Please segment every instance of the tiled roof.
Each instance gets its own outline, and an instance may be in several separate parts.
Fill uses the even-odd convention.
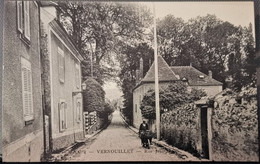
[[[171,68],[173,72],[177,75],[179,75],[180,79],[186,78],[187,79],[190,86],[215,86],[222,85],[222,83],[216,80],[201,72],[195,68],[191,66],[172,66]],[[201,76],[202,78],[199,77]]]
[[[174,73],[166,62],[162,57],[161,55],[158,55],[158,72],[159,82],[168,81],[174,81],[179,80],[175,75]],[[154,76],[155,78],[155,69],[154,62],[148,71],[145,76],[141,81],[144,82],[153,82],[155,81]]]

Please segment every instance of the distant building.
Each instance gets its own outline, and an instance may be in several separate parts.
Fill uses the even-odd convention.
[[[213,96],[222,91],[222,83],[212,78],[212,74],[209,70],[209,75],[204,74],[195,68],[191,66],[176,66],[170,67],[163,58],[159,54],[158,59],[158,71],[159,83],[159,87],[166,86],[173,82],[180,81],[185,82],[188,86],[188,90],[191,90],[192,88],[203,89],[209,96]],[[133,90],[133,125],[138,128],[143,119],[140,108],[141,102],[146,92],[151,89],[154,89],[154,70],[155,72],[154,62],[144,77],[142,79],[143,69],[143,64],[141,59],[140,64],[140,69],[137,71],[139,75],[137,76],[139,80],[136,86]],[[154,120],[149,120],[150,127],[151,125],[154,130]]]
[[[83,124],[83,112],[81,88],[81,62],[83,58],[71,40],[66,32],[57,19],[55,6],[47,6],[41,8],[41,40],[42,72],[42,76],[44,104],[44,120],[46,125],[45,130],[46,135],[44,144],[45,146],[46,152],[60,149],[68,146],[84,137]]]
[[[13,161],[27,162],[40,161],[40,158],[43,153],[43,135],[42,106],[41,83],[40,43],[39,34],[39,3],[34,1],[4,1],[3,38],[3,62],[2,95],[2,137],[3,145],[2,150],[4,162]]]

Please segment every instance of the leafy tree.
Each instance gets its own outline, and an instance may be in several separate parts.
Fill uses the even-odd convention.
[[[239,91],[243,87],[248,85],[253,86],[255,85],[255,70],[254,55],[255,57],[254,48],[254,41],[252,33],[252,24],[247,27],[235,26],[228,22],[220,20],[214,15],[208,15],[206,16],[193,18],[186,22],[179,18],[169,15],[158,21],[159,51],[169,65],[189,65],[190,62],[194,67],[207,74],[210,69],[213,73],[213,78],[224,83],[224,89],[226,86],[226,78],[228,77],[232,79],[232,88]]]
[[[118,60],[120,61],[121,69],[119,76],[120,79],[119,84],[121,87],[123,94],[124,102],[123,100],[124,105],[122,111],[125,117],[126,117],[130,120],[132,120],[133,100],[133,95],[132,90],[135,86],[138,79],[137,80],[136,74],[136,70],[139,69],[140,65],[140,58],[144,59],[143,60],[143,70],[144,68],[143,76],[148,71],[151,63],[152,63],[153,59],[153,51],[151,47],[146,43],[140,43],[133,46],[128,46],[124,49],[123,54]]]
[[[111,75],[109,71],[113,71],[113,69],[106,69],[108,68],[105,63],[111,64],[111,55],[119,54],[122,46],[126,43],[134,42],[141,39],[145,30],[151,20],[149,10],[141,6],[139,6],[135,3],[104,2],[68,2],[62,1],[64,2],[58,2],[58,7],[60,22],[71,36],[82,54],[84,54],[87,61],[90,61],[90,53],[92,53],[95,65],[94,76],[98,77],[102,81],[106,77]],[[83,68],[89,69],[86,61],[85,63]],[[90,75],[89,70],[84,73]]]
[[[83,95],[84,111],[89,112],[97,111],[99,115],[100,114],[104,112],[105,98],[105,93],[101,85],[97,81],[92,78],[88,78],[85,82],[87,86],[85,87],[87,88],[84,92],[83,90]]]
[[[163,114],[165,110],[167,111],[172,110],[184,104],[193,102],[194,101],[198,100],[202,97],[207,95],[206,94],[203,90],[193,89],[190,93],[187,89],[187,85],[181,82],[176,82],[178,83],[173,83],[169,85],[166,87],[161,87],[159,91],[159,93],[160,113]],[[155,111],[155,94],[154,90],[149,90],[144,96],[140,107],[143,117],[149,119],[154,119],[156,118]]]

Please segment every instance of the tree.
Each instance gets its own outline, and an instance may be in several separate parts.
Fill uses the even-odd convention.
[[[99,77],[101,82],[105,75],[110,75],[109,71],[113,71],[113,69],[106,69],[107,67],[100,61],[104,60],[105,63],[110,62],[110,55],[119,54],[121,49],[120,46],[123,46],[126,42],[129,43],[142,39],[145,29],[151,21],[149,10],[134,3],[105,2],[92,2],[58,2],[59,6],[57,8],[59,12],[60,22],[71,36],[82,54],[84,54],[87,61],[90,61],[90,53],[92,53],[94,62],[96,66],[95,68],[94,75]],[[86,74],[90,75],[91,72],[85,71]],[[86,61],[86,64],[84,68],[88,66]]]
[[[208,15],[206,16],[193,18],[186,22],[179,18],[169,15],[158,21],[159,52],[164,58],[169,65],[189,65],[190,62],[194,67],[207,74],[209,69],[213,72],[213,78],[224,83],[224,89],[226,86],[226,78],[228,77],[232,79],[232,88],[239,91],[243,87],[248,85],[253,86],[255,85],[255,71],[254,66],[256,65],[254,62],[254,41],[252,33],[252,24],[247,27],[235,26],[229,22],[220,20],[214,15]]]
[[[173,83],[165,87],[160,88],[159,93],[160,108],[160,112],[161,114],[165,112],[166,109],[166,111],[173,110],[178,107],[179,107],[184,104],[199,100],[202,97],[206,96],[206,94],[203,90],[193,89],[190,93],[187,89],[187,85],[181,82],[176,82],[178,83]],[[156,118],[155,111],[155,94],[154,90],[149,90],[144,96],[140,107],[142,114],[143,117],[149,119],[154,119]]]
[[[83,90],[83,95],[84,111],[86,112],[90,112],[97,111],[98,114],[100,114],[104,112],[105,98],[105,93],[101,85],[97,81],[92,78],[88,78],[85,82],[87,86],[85,87],[87,88],[84,92]]]
[[[123,115],[129,119],[130,120],[132,120],[133,100],[133,95],[132,90],[136,85],[137,80],[138,80],[136,76],[136,70],[140,68],[140,58],[144,59],[143,60],[143,70],[144,68],[143,76],[148,71],[153,60],[153,51],[151,47],[146,43],[140,43],[133,46],[126,46],[124,49],[122,56],[119,56],[118,60],[120,61],[121,69],[119,76],[120,79],[119,84],[121,87],[123,94],[124,102],[123,100],[124,105],[122,111]]]

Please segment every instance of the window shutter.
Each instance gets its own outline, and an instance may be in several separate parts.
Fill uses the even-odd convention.
[[[23,102],[23,110],[24,120],[27,121],[33,120],[34,116],[33,107],[33,103],[32,86],[32,82],[31,67],[30,63],[26,60],[22,58],[22,78],[22,84]]]
[[[17,28],[19,32],[23,33],[23,8],[22,1],[17,1]]]
[[[61,82],[64,82],[65,78],[65,59],[63,50],[58,47],[58,60],[59,64],[58,62],[59,66],[59,78]]]
[[[59,128],[61,132],[62,130],[62,114],[61,103],[58,103],[59,119]]]
[[[64,103],[64,119],[65,123],[64,126],[65,124],[64,129],[67,129],[68,125],[67,124],[67,103]]]
[[[30,17],[29,13],[30,5],[29,7],[30,1],[24,1],[24,34],[27,39],[30,40]]]
[[[80,65],[76,64],[75,69],[76,67],[75,72],[76,86],[78,88],[80,88],[80,71],[79,66]]]

